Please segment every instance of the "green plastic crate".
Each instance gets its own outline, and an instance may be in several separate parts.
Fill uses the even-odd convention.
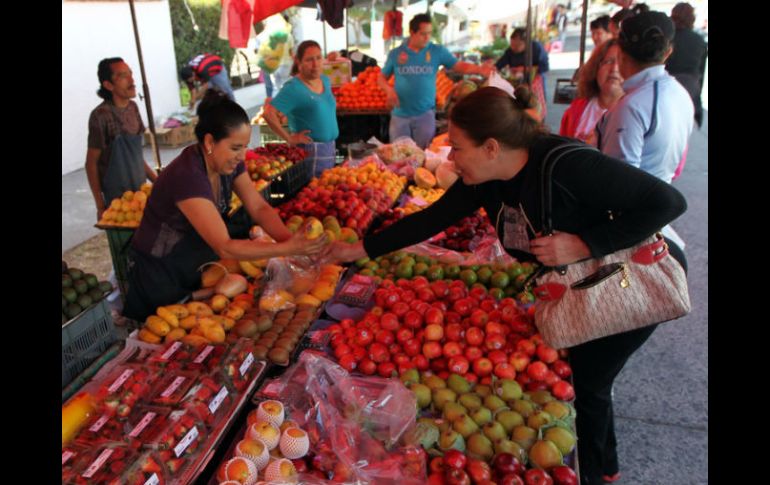
[[[62,389],[71,382],[75,377],[95,360],[113,343],[117,340],[117,336],[113,320],[106,299],[102,299],[62,326]]]

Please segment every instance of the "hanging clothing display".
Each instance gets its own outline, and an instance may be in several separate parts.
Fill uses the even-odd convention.
[[[302,2],[302,0],[253,0],[253,17],[252,22],[256,23],[272,15],[283,11]]]
[[[385,13],[384,17],[383,36],[383,40],[388,40],[393,37],[403,37],[403,12],[394,9]]]
[[[318,3],[322,11],[322,19],[328,23],[332,27],[336,29],[344,26],[344,10],[352,4],[352,0],[319,0]]]

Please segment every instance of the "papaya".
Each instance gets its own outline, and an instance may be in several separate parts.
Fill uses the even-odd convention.
[[[427,169],[420,167],[415,170],[414,179],[419,188],[420,187],[428,189],[432,188],[436,185],[437,181],[435,176]]]

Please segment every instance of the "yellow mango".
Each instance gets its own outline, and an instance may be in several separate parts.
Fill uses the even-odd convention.
[[[189,316],[184,318],[180,320],[180,328],[185,330],[189,330],[198,326],[198,316],[194,315]]]
[[[231,305],[221,314],[225,317],[231,318],[236,321],[243,317],[245,313],[245,309],[239,306]]]
[[[206,304],[202,302],[195,301],[193,302],[189,302],[185,304],[186,308],[189,310],[190,314],[195,315],[202,316],[213,315],[213,310]]]
[[[174,304],[172,305],[167,305],[165,308],[172,312],[179,320],[186,317],[191,313],[186,306],[181,304]]]
[[[227,331],[228,331],[234,327],[236,322],[235,319],[220,315],[215,316],[211,317],[213,319],[221,326]]]
[[[204,337],[206,337],[210,342],[217,343],[223,343],[225,339],[225,332],[223,328],[217,325],[213,326],[205,327],[203,330]]]
[[[144,327],[159,337],[163,337],[168,334],[171,330],[171,326],[164,320],[158,317],[154,318],[148,317]]]
[[[138,338],[143,341],[148,343],[155,344],[159,344],[161,341],[161,337],[157,335],[145,328],[142,328],[138,333]]]
[[[160,307],[156,310],[156,314],[164,320],[170,325],[176,329],[179,325],[179,321],[175,314],[173,313],[165,307]]]
[[[175,328],[166,335],[164,339],[164,343],[174,342],[179,340],[188,334],[183,328]]]
[[[189,345],[198,346],[207,344],[210,342],[203,336],[191,334],[185,336],[180,339],[181,342]]]

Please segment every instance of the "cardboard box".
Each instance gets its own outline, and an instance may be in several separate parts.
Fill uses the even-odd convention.
[[[176,147],[189,144],[196,140],[194,130],[197,123],[197,117],[195,117],[190,124],[174,128],[168,128],[156,127],[156,141],[159,146]],[[149,128],[145,132],[145,144],[150,145],[151,144]]]
[[[331,86],[334,87],[339,87],[352,81],[352,62],[348,59],[343,58],[335,61],[324,60],[322,64],[322,72],[330,78]]]

